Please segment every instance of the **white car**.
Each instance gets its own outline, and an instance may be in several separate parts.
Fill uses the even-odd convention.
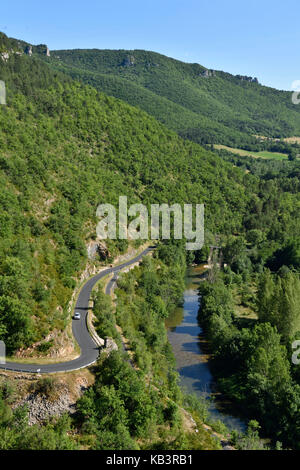
[[[74,319],[76,320],[80,320],[81,316],[82,315],[78,312],[75,312],[74,315]]]

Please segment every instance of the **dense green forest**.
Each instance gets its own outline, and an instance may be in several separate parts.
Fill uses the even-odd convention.
[[[261,426],[263,436],[273,439],[273,445],[279,441],[285,448],[299,448],[300,437],[299,432],[299,402],[300,398],[299,367],[292,364],[292,341],[300,338],[300,310],[299,306],[300,292],[300,275],[286,268],[275,274],[265,271],[260,274],[252,272],[250,263],[247,269],[232,270],[229,266],[223,274],[218,273],[212,282],[205,282],[200,286],[201,306],[199,313],[199,319],[204,328],[213,352],[213,367],[219,388],[233,403],[244,417],[257,419]],[[241,316],[241,310],[248,310],[247,314]]]
[[[130,272],[122,275],[118,281],[117,295],[119,299],[115,318],[114,310],[110,297],[104,295],[102,284],[94,294],[94,313],[97,319],[96,326],[99,333],[120,339],[113,320],[117,319],[130,343],[132,350],[131,359],[124,355],[121,348],[108,355],[102,353],[97,364],[93,369],[95,381],[77,402],[75,412],[71,417],[65,414],[59,418],[49,420],[40,425],[28,426],[28,410],[25,404],[12,411],[11,406],[18,395],[14,381],[0,379],[0,449],[76,449],[117,450],[162,449],[195,450],[220,449],[220,444],[202,427],[203,421],[209,422],[208,412],[205,404],[197,401],[193,396],[183,395],[179,387],[173,354],[167,337],[164,320],[181,298],[185,268],[188,261],[184,243],[172,242],[158,246],[154,259],[145,257],[141,265]],[[31,384],[31,391],[50,399],[57,393],[57,384],[54,377],[42,378]],[[197,433],[182,423],[188,414],[198,428]],[[210,423],[215,427],[219,423]]]
[[[7,105],[0,108],[0,339],[5,341],[9,355],[42,339],[51,331],[63,331],[70,322],[69,301],[88,262],[87,244],[96,238],[96,208],[101,203],[118,204],[119,195],[128,195],[128,203],[205,203],[205,246],[200,253],[187,253],[178,241],[160,244],[153,259],[145,259],[139,267],[119,279],[116,311],[100,288],[94,295],[95,325],[100,335],[113,337],[121,348],[121,338],[115,327],[116,322],[130,342],[131,354],[129,362],[119,352],[101,359],[95,370],[95,383],[78,402],[76,416],[29,428],[26,424],[27,410],[11,410],[12,392],[0,386],[0,432],[3,448],[112,448],[114,442],[120,448],[215,448],[216,444],[201,432],[196,440],[182,429],[181,405],[189,409],[197,423],[204,419],[203,409],[190,398],[183,397],[178,387],[173,356],[166,335],[164,320],[180,301],[186,264],[207,259],[210,244],[220,243],[225,267],[223,272],[215,266],[201,289],[202,300],[199,316],[210,340],[219,387],[249,418],[258,420],[265,435],[290,447],[299,448],[299,372],[290,362],[291,342],[300,336],[299,287],[300,249],[300,230],[299,161],[269,161],[242,157],[196,143],[220,143],[253,147],[259,145],[252,134],[280,137],[300,134],[300,113],[291,103],[289,93],[265,88],[254,81],[219,72],[204,75],[205,69],[197,64],[186,64],[145,51],[56,51],[51,58],[45,57],[45,45],[35,46],[32,56],[22,53],[28,45],[0,34],[0,52],[7,52],[10,57],[0,58],[0,79],[6,83]],[[106,264],[129,247],[125,240],[108,242],[109,254]],[[271,140],[259,146],[278,148],[293,153],[298,149]],[[128,390],[137,391],[134,400]]]
[[[224,262],[224,269],[220,270],[215,264],[206,281],[199,287],[200,297],[199,320],[209,340],[213,359],[212,366],[218,382],[219,390],[225,394],[244,417],[257,419],[261,426],[262,435],[271,438],[274,446],[299,449],[300,436],[299,431],[300,376],[298,366],[292,363],[292,343],[300,337],[300,246],[299,229],[291,231],[284,221],[290,204],[295,204],[295,228],[299,223],[299,201],[291,202],[294,197],[299,198],[299,184],[300,166],[298,161],[283,162],[241,157],[221,149],[218,154],[235,165],[260,178],[260,202],[253,200],[260,217],[256,219],[248,217],[244,220],[247,228],[245,233],[223,238],[220,262]],[[264,233],[265,226],[263,222],[269,220],[268,212],[273,204],[273,221],[276,225],[280,219],[282,229],[273,233],[274,239],[270,241],[270,235],[273,230],[270,225],[269,234]],[[277,204],[279,191],[285,192],[285,201],[282,212]],[[274,199],[267,197],[268,203],[263,195],[266,190],[274,193]]]
[[[63,50],[53,51],[50,58],[45,58],[53,67],[66,73],[76,79],[91,85],[107,94],[121,99],[148,112],[171,129],[183,136],[199,143],[220,143],[236,147],[255,146],[257,142],[256,135],[278,138],[300,135],[300,116],[299,107],[292,104],[291,93],[262,86],[255,80],[250,77],[234,76],[221,71],[211,71],[198,64],[188,64],[164,56],[157,53],[140,50]]]
[[[86,243],[95,237],[96,209],[100,202],[118,205],[119,195],[128,195],[128,203],[141,201],[145,204],[156,203],[205,203],[207,212],[206,229],[212,233],[222,231],[230,233],[241,229],[249,196],[240,197],[245,177],[244,173],[197,145],[183,140],[143,112],[122,102],[98,92],[93,88],[78,84],[62,74],[53,71],[38,58],[11,53],[9,60],[0,62],[1,79],[5,80],[7,92],[7,106],[0,107],[1,185],[1,239],[0,243],[1,261],[1,289],[0,293],[1,333],[10,353],[43,337],[52,329],[64,329],[69,319],[67,306],[79,275],[87,262]],[[127,244],[122,240],[111,247],[111,255],[126,249]]]
[[[24,404],[12,410],[11,406],[18,396],[17,384],[8,378],[0,378],[0,446],[1,450],[24,449],[33,450],[42,449],[57,450],[61,449],[130,450],[213,450],[221,449],[220,443],[204,428],[203,422],[219,432],[228,432],[221,423],[211,419],[205,401],[201,401],[194,396],[183,394],[179,386],[174,357],[168,340],[164,321],[181,299],[186,265],[191,262],[182,240],[159,244],[152,258],[145,257],[140,265],[119,278],[116,293],[118,301],[115,313],[111,299],[104,294],[102,284],[94,293],[94,313],[97,319],[96,326],[98,333],[114,337],[119,344],[121,340],[115,321],[120,325],[130,344],[130,356],[123,354],[121,348],[107,355],[102,353],[97,364],[92,370],[95,381],[76,403],[75,413],[47,420],[42,424],[28,425],[28,408]],[[38,379],[29,386],[30,391],[50,400],[60,391],[54,376]],[[255,448],[262,445],[251,421],[248,431],[242,436],[232,433],[231,438],[237,448]],[[192,428],[186,424],[187,416],[193,423]]]
[[[0,162],[2,183],[1,211],[1,327],[10,352],[45,336],[50,328],[64,329],[68,320],[67,306],[79,272],[83,269],[86,261],[86,241],[94,237],[95,215],[97,204],[109,201],[117,206],[119,194],[128,195],[129,203],[141,201],[145,204],[160,202],[175,203],[206,203],[206,233],[235,233],[259,224],[268,235],[267,250],[278,248],[285,238],[297,235],[297,195],[280,186],[261,183],[258,178],[248,175],[195,144],[183,140],[141,111],[98,92],[94,88],[83,86],[52,70],[38,59],[12,54],[9,61],[1,63],[1,76],[6,81],[8,105],[0,108],[1,127],[0,132],[1,154]],[[121,240],[119,248],[126,249],[126,244]]]
[[[119,334],[114,326],[117,322],[130,345],[130,355],[125,362],[119,352],[113,354],[107,359],[99,363],[94,387],[89,390],[78,403],[78,413],[77,424],[92,447],[100,450],[112,448],[119,449],[137,448],[142,449],[189,449],[218,448],[201,429],[198,434],[186,432],[182,425],[182,413],[180,408],[183,404],[198,419],[203,420],[205,409],[195,405],[189,398],[183,396],[178,386],[178,381],[173,354],[167,338],[164,320],[179,302],[182,294],[187,253],[183,243],[170,243],[158,246],[154,259],[145,256],[140,266],[119,277],[116,293],[118,301],[115,315],[112,316],[113,307],[100,285],[95,297],[94,312],[97,318],[97,331],[103,335],[113,336],[118,340]]]

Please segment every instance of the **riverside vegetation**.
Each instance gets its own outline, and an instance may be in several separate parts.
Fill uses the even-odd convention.
[[[213,151],[189,140],[184,140],[173,131],[191,137],[192,121],[178,127],[160,117],[168,126],[156,121],[165,105],[158,102],[155,117],[138,108],[99,91],[98,82],[87,85],[74,81],[66,67],[58,66],[58,60],[41,56],[37,47],[32,57],[22,53],[26,43],[0,36],[0,52],[9,51],[8,59],[0,59],[0,78],[6,82],[7,106],[0,106],[0,336],[6,343],[9,354],[43,339],[51,331],[63,331],[69,322],[68,303],[87,262],[87,245],[95,236],[97,205],[109,202],[117,207],[119,195],[127,195],[129,204],[140,202],[148,206],[154,203],[205,203],[206,247],[192,255],[186,252],[177,240],[159,245],[156,256],[119,279],[116,311],[110,317],[111,305],[100,289],[96,295],[94,309],[99,333],[119,339],[114,322],[120,325],[130,345],[134,368],[116,351],[108,358],[102,357],[95,369],[95,383],[78,402],[76,415],[26,428],[26,409],[12,410],[12,395],[8,387],[2,387],[0,406],[0,432],[2,448],[175,448],[214,448],[218,445],[200,425],[205,418],[202,405],[182,396],[177,384],[174,362],[164,327],[164,319],[181,299],[186,262],[207,260],[210,244],[221,244],[228,268],[226,272],[213,274],[214,282],[203,285],[203,308],[200,315],[214,350],[216,370],[222,390],[247,410],[246,417],[256,419],[266,435],[286,446],[298,448],[299,394],[299,372],[288,361],[290,340],[298,336],[299,284],[299,161],[258,161],[230,154],[223,150]],[[212,113],[213,128],[212,141],[230,145],[256,145],[257,141],[246,136],[255,132],[275,138],[299,134],[298,109],[290,107],[286,94],[261,87],[255,83],[218,73],[211,79],[231,96],[237,96],[236,109],[223,129],[228,109],[207,99],[207,107],[199,102],[199,109],[210,109],[224,120],[221,124]],[[258,88],[267,101],[264,109],[276,109],[281,118],[276,122],[264,115],[256,128],[243,110],[246,123],[241,131],[233,116],[245,101],[262,112],[255,93]],[[203,68],[183,66],[170,60],[164,74],[178,84],[178,66],[181,75],[195,69],[202,74]],[[189,432],[182,425],[182,405],[192,413],[200,433]],[[108,241],[109,255],[106,263],[129,246],[125,240]],[[197,127],[196,141],[211,142],[206,136],[207,121],[201,116],[202,127]],[[164,58],[159,67],[152,67],[154,82],[164,95],[162,81],[157,75],[164,67]],[[248,437],[253,442],[257,436],[257,426],[252,422]],[[241,305],[247,310],[250,318],[234,313]],[[201,77],[205,87],[210,87],[210,78]],[[113,85],[115,78],[108,74],[105,79]],[[124,73],[133,74],[131,65]],[[87,54],[92,65],[92,55]]]
[[[292,343],[300,337],[300,240],[296,232],[290,234],[283,243],[279,243],[280,235],[272,249],[259,224],[254,226],[250,223],[249,229],[244,235],[230,236],[223,245],[223,259],[226,265],[222,272],[215,266],[207,282],[203,283],[200,288],[201,302],[199,313],[199,319],[209,340],[213,359],[213,369],[220,389],[233,403],[244,417],[257,419],[261,426],[261,432],[272,440],[274,446],[299,449],[299,418],[300,383],[299,366],[292,363]],[[299,193],[299,162],[289,163],[276,162],[271,165],[263,160],[255,161],[250,158],[238,158],[222,151],[224,157],[259,177],[263,183],[274,187],[278,185],[295,194]],[[300,223],[296,215],[295,224]]]

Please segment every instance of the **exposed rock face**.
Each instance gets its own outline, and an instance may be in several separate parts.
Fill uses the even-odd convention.
[[[15,408],[25,405],[28,407],[28,423],[31,425],[45,421],[52,417],[59,417],[65,413],[73,414],[76,410],[76,402],[88,388],[89,385],[86,379],[78,377],[75,381],[74,386],[72,391],[69,386],[62,382],[56,385],[56,393],[54,398],[50,398],[44,394],[34,391],[30,393],[19,402],[12,407]],[[34,377],[34,382],[36,382],[36,377]]]
[[[200,77],[201,76],[205,78],[207,78],[214,77],[216,75],[214,70],[208,70],[208,69],[200,73]]]
[[[104,243],[97,241],[92,241],[87,245],[87,250],[88,258],[92,260],[99,256],[100,260],[104,260],[108,258],[110,254],[107,248]]]
[[[30,394],[22,403],[22,405],[26,404],[28,408],[29,415],[28,420],[29,425],[40,423],[54,416],[60,416],[65,413],[75,413],[75,403],[70,399],[69,394],[62,393],[58,400],[52,401],[48,400],[45,396],[41,396],[36,394]]]
[[[104,243],[98,242],[97,247],[97,252],[99,255],[100,259],[104,259],[103,260],[109,257],[110,257],[110,253]]]
[[[6,62],[9,58],[10,57],[9,52],[4,52],[0,54],[1,59]]]
[[[236,75],[236,78],[240,79],[238,80],[246,81],[254,83],[259,83],[257,78],[255,76],[254,78],[249,76],[246,76]]]
[[[117,350],[118,350],[118,347],[114,340],[111,338],[106,338],[105,343],[105,352],[109,355],[112,351]]]
[[[25,54],[29,55],[30,57],[32,54],[32,47],[33,46],[29,45],[25,48]]]
[[[129,56],[125,58],[122,65],[125,66],[134,66],[135,64],[135,60],[134,56]]]
[[[88,258],[92,260],[95,259],[98,251],[98,245],[96,241],[92,241],[88,243],[87,248],[87,252]]]
[[[44,44],[41,44],[34,47],[34,52],[38,52],[37,53],[45,55],[49,57],[50,56],[50,52],[48,46]]]

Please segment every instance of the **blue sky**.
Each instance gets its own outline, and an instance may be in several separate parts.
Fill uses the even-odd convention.
[[[11,0],[1,2],[0,13],[0,29],[9,36],[23,39],[34,44],[45,43],[52,49],[88,48],[129,49],[141,49],[152,50],[188,62],[197,62],[207,67],[244,75],[257,76],[261,83],[281,89],[291,89],[291,85],[294,80],[300,80],[300,63],[299,59],[300,43],[300,0],[187,0],[183,1],[173,0],[84,0],[53,0],[49,2],[33,0]]]

